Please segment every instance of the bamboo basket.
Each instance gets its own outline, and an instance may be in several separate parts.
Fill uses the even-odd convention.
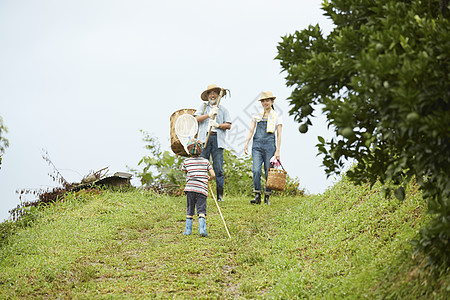
[[[182,144],[178,138],[175,131],[175,124],[178,117],[184,114],[189,114],[193,115],[194,114],[196,110],[194,109],[182,109],[173,113],[170,117],[170,132],[171,148],[174,153],[178,155],[187,157],[190,156],[186,152]]]
[[[266,182],[266,188],[268,188],[275,191],[283,191],[285,187],[286,181],[287,173],[284,169],[279,169],[271,167],[270,167],[268,171],[268,174]]]

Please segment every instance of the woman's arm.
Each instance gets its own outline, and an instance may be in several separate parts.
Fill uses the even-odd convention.
[[[277,126],[277,133],[276,150],[274,155],[279,161],[280,159],[280,149],[281,141],[282,129],[282,125],[280,124],[278,125]]]
[[[248,133],[246,141],[244,148],[244,152],[247,156],[248,152],[248,146],[249,142],[253,135],[254,131],[256,127],[256,122],[253,120],[252,120],[249,132]]]

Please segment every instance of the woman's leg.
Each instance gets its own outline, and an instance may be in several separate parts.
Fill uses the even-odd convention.
[[[262,170],[261,172],[262,165],[264,161],[264,158],[262,149],[253,147],[252,150],[252,157],[253,165],[252,169],[253,177],[254,192],[257,193],[261,193],[261,180]]]
[[[264,154],[263,156],[264,162],[264,166],[265,178],[267,182],[268,171],[270,167],[270,160],[273,156],[276,150],[274,145],[270,144],[268,146],[267,144],[264,150]],[[269,195],[271,194],[271,190],[266,187],[265,190],[265,195]],[[268,200],[267,198],[267,202],[268,204]]]

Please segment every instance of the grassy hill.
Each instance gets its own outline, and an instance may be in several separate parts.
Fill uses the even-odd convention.
[[[91,191],[68,195],[65,200],[43,209],[34,210],[17,223],[3,222],[0,228],[0,299],[27,298],[221,298],[394,298],[420,298],[445,299],[450,293],[449,274],[441,274],[438,279],[432,277],[423,267],[424,260],[419,257],[413,258],[410,243],[426,220],[424,204],[415,186],[408,189],[406,200],[402,202],[382,196],[380,187],[353,186],[344,179],[323,194],[303,197],[271,197],[271,205],[250,205],[248,198],[228,196],[220,206],[232,238],[228,237],[213,200],[209,197],[207,222],[209,238],[198,237],[198,220],[194,219],[194,235],[183,236],[185,217],[185,198],[164,196],[138,190],[117,192],[109,191]]]

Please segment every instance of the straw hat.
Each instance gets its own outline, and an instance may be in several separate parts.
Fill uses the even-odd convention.
[[[208,92],[212,91],[213,90],[218,90],[218,94],[222,88],[221,88],[215,84],[209,84],[207,88],[201,95],[201,99],[204,101],[208,101]],[[224,88],[223,90],[223,96],[227,95],[226,94],[226,90]]]
[[[274,100],[276,99],[275,95],[274,97],[271,91],[263,91],[261,94],[260,98],[257,100],[260,101],[266,99],[270,99]]]

